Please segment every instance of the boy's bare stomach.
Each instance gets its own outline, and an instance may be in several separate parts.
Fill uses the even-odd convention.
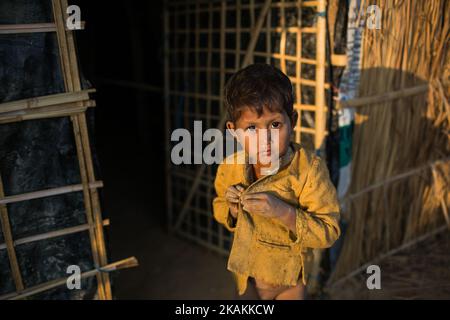
[[[259,296],[263,300],[271,300],[275,299],[280,300],[303,300],[304,296],[304,287],[303,282],[299,281],[296,286],[276,286],[257,279],[255,279],[255,286]]]
[[[248,281],[249,283],[246,294],[243,299],[281,300],[304,300],[305,287],[302,282],[300,278],[296,286],[279,286],[264,282],[264,281],[249,277]]]

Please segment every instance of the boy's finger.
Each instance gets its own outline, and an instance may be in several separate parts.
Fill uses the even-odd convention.
[[[230,198],[232,197],[226,199],[229,201],[229,202],[238,204],[240,202],[239,199],[240,198]]]
[[[235,186],[230,186],[227,191],[234,194],[239,197],[241,193]]]
[[[256,199],[261,200],[265,198],[266,197],[266,193],[262,192],[257,192],[253,193],[248,193],[241,198],[246,199]]]
[[[240,195],[233,191],[229,190],[227,190],[225,194],[226,196],[230,196],[238,198],[240,197]]]
[[[236,188],[239,192],[243,192],[245,190],[241,185],[237,185],[235,186]]]
[[[240,198],[240,195],[235,193],[235,192],[229,190],[225,193],[225,197],[227,197]]]

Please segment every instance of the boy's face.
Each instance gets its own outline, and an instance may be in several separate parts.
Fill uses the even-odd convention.
[[[243,147],[250,158],[257,159],[256,163],[262,166],[271,166],[267,161],[261,161],[262,158],[266,159],[275,156],[281,157],[285,154],[288,148],[292,132],[296,121],[297,113],[294,113],[292,121],[285,112],[272,112],[264,106],[263,113],[259,116],[257,112],[248,106],[242,110],[240,118],[234,122],[227,122],[227,128],[236,130],[236,135],[239,142]]]

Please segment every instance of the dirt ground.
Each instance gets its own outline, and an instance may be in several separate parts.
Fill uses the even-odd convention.
[[[231,276],[225,268],[227,259],[180,238],[168,235],[160,226],[145,219],[144,212],[136,214],[144,216],[133,218],[142,220],[138,225],[133,225],[125,219],[114,219],[116,226],[111,228],[112,232],[111,245],[113,249],[112,256],[114,260],[133,255],[139,259],[140,267],[122,271],[116,276],[115,283],[116,298],[121,299],[232,299],[234,289]],[[134,233],[129,234],[130,227]]]
[[[109,229],[110,262],[134,256],[139,260],[139,267],[118,271],[113,274],[115,299],[237,299],[235,288],[231,274],[226,269],[226,258],[180,237],[170,234],[165,230],[164,215],[165,202],[164,193],[164,173],[159,157],[153,157],[138,150],[132,139],[118,135],[114,137],[115,145],[101,140],[98,149],[102,171],[101,175],[105,184],[103,207],[106,216],[112,220]],[[365,285],[367,275],[363,274],[348,281],[341,287],[320,298],[329,299],[450,299],[450,233],[446,232],[407,250],[400,252],[381,263],[382,275],[382,290],[368,290]]]
[[[381,290],[368,290],[366,284],[367,274],[363,273],[352,278],[330,291],[329,299],[384,299],[407,300],[424,300],[435,299],[450,300],[450,232],[447,230],[437,235],[429,238],[417,244],[410,248],[399,252],[392,256],[388,257],[377,263],[381,271]]]
[[[155,164],[155,160],[144,153],[138,154],[134,145],[126,138],[117,137],[115,147],[109,143],[100,144],[99,151],[103,179],[105,184],[104,193],[104,212],[112,220],[109,228],[110,244],[110,262],[134,256],[139,260],[139,267],[114,272],[114,291],[116,299],[234,299],[235,289],[231,274],[226,269],[226,258],[174,235],[169,235],[164,226],[164,170],[158,166],[155,170],[147,170]]]

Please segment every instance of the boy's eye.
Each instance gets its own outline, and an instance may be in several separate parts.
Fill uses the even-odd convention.
[[[281,123],[279,122],[273,122],[272,124],[272,128],[279,128],[281,125]]]
[[[248,127],[247,126],[246,131],[251,131],[252,132],[256,130],[256,127],[253,125]]]

